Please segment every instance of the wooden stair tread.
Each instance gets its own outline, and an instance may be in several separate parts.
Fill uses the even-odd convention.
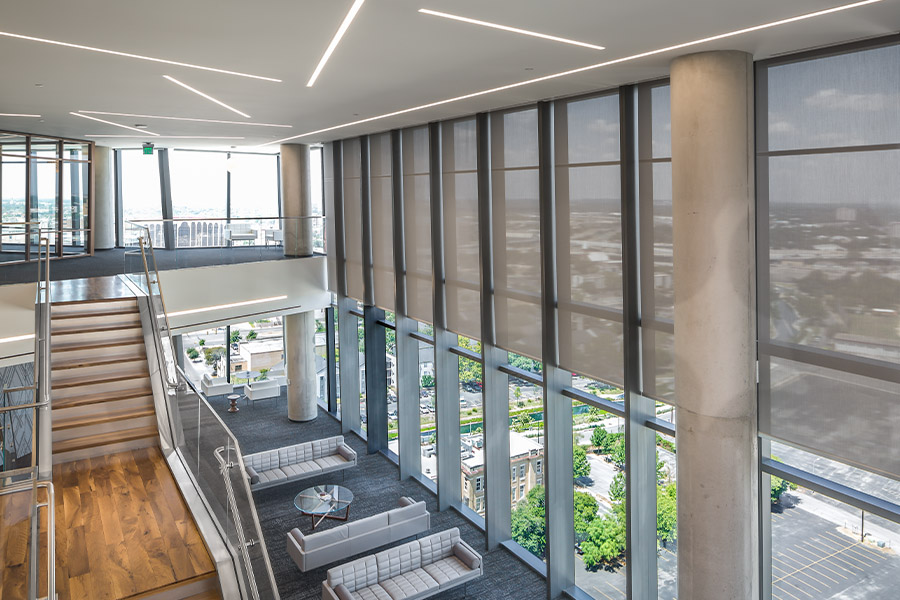
[[[51,353],[71,351],[101,349],[118,346],[143,345],[144,341],[142,335],[138,335],[129,337],[110,340],[83,342],[72,342],[60,343],[56,342],[51,338]]]
[[[58,399],[54,398],[51,403],[52,408],[56,409],[61,408],[67,408],[120,400],[125,400],[147,396],[151,396],[153,392],[148,380],[144,386],[84,395],[70,398]]]
[[[85,375],[60,379],[53,379],[51,382],[53,389],[63,389],[87,385],[96,385],[149,377],[149,370],[145,365],[144,368],[132,368],[114,373],[99,375]]]
[[[55,442],[53,444],[52,450],[54,454],[91,448],[111,444],[136,440],[156,436],[158,435],[158,428],[154,425],[112,432],[93,435],[61,441]]]
[[[90,318],[103,317],[111,317],[122,316],[139,315],[139,311],[136,306],[127,308],[107,309],[87,310],[78,312],[51,314],[51,320],[64,319]]]
[[[150,407],[141,409],[106,413],[91,415],[86,415],[64,420],[55,420],[52,425],[52,431],[60,431],[80,427],[103,424],[124,420],[154,416],[156,411],[152,406]]]
[[[136,305],[137,299],[133,296],[122,296],[118,297],[110,297],[102,298],[102,297],[71,300],[55,301],[51,301],[51,306],[59,306],[100,303],[124,302],[129,301],[134,302]]]
[[[141,323],[119,323],[90,326],[79,325],[59,326],[54,326],[51,322],[51,336],[56,335],[71,335],[133,330],[142,330]]]
[[[146,360],[146,355],[142,352],[136,352],[125,355],[120,355],[96,358],[85,357],[76,359],[51,361],[51,371],[63,370],[110,365],[129,363]]]

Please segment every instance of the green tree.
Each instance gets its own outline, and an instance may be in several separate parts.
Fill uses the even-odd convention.
[[[187,350],[187,354],[190,359],[193,360],[197,359],[200,355],[198,350],[196,348],[192,347]]]
[[[232,344],[236,344],[240,342],[241,338],[241,334],[239,330],[232,330],[230,336],[230,343]]]
[[[591,439],[591,444],[599,450],[606,447],[606,441],[609,435],[605,427],[601,425],[593,428]]]
[[[581,543],[582,557],[585,567],[591,570],[595,570],[604,563],[610,563],[620,558],[625,549],[625,531],[624,518],[620,516],[619,511],[614,511],[600,518],[595,518],[589,525],[587,529],[587,539]]]
[[[546,545],[545,532],[545,491],[543,485],[537,485],[527,493],[525,499],[520,502],[512,513],[512,518],[511,522],[513,539],[532,554],[539,557],[543,557]]]
[[[603,438],[603,443],[597,447],[599,453],[605,455],[612,454],[620,440],[624,439],[624,434],[620,433],[607,433]]]
[[[253,330],[249,332],[248,333],[246,337],[247,341],[251,341],[257,339],[258,335],[258,331]]]
[[[521,387],[517,386],[514,389],[514,397],[517,402],[521,400],[522,396],[522,394]]]
[[[774,506],[780,504],[780,500],[782,495],[789,490],[797,489],[798,485],[773,475],[771,477],[771,502]]]
[[[677,514],[676,485],[674,483],[664,486],[657,486],[657,530],[658,540],[664,547],[667,542],[675,539],[677,531]]]
[[[598,509],[598,504],[595,498],[591,494],[578,491],[574,491],[574,517],[576,542],[580,542],[587,538],[587,528],[597,515]]]
[[[625,443],[624,435],[616,438],[612,446],[611,453],[612,462],[619,468],[624,468],[626,460]]]
[[[609,488],[609,497],[612,502],[619,502],[625,500],[626,494],[626,477],[624,471],[619,471],[614,476]]]
[[[575,479],[583,477],[589,476],[591,470],[589,462],[587,458],[585,447],[577,444],[573,446],[573,470]]]
[[[520,545],[532,554],[538,557],[543,557],[546,545],[545,532],[545,522],[543,516],[538,516],[524,503],[520,503],[512,513],[511,518],[511,531],[513,539]]]
[[[542,369],[542,366],[540,362],[517,354],[509,353],[509,362],[511,366],[525,370],[534,373],[541,373]]]
[[[428,374],[426,374],[421,376],[421,386],[425,388],[433,388],[435,385],[435,378]]]
[[[770,477],[771,481],[771,501],[772,505],[776,505],[780,504],[780,500],[782,495],[789,490],[796,490],[798,485],[773,475]],[[779,462],[783,462],[778,457],[773,455],[772,459]]]
[[[206,340],[202,338],[198,340],[198,345],[201,347],[205,346],[206,342]]]
[[[216,347],[214,348],[204,348],[203,350],[206,365],[212,368],[213,376],[218,376],[219,363],[224,354],[224,349],[220,347]]]
[[[261,368],[259,371],[260,375],[257,380],[266,380],[269,369],[267,368]]]
[[[511,427],[513,431],[521,433],[529,429],[532,424],[532,420],[531,416],[527,413],[519,413],[513,420]]]

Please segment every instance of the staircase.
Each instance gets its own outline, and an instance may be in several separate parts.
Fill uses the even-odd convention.
[[[116,299],[53,303],[51,314],[51,356],[53,455],[54,464],[150,446],[158,445],[158,433],[147,361],[137,299]]]

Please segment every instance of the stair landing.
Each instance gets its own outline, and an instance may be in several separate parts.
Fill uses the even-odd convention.
[[[161,452],[155,446],[54,465],[53,479],[56,490],[57,586],[59,597],[74,600],[86,599],[189,598],[207,591],[217,598],[218,584],[214,564]]]

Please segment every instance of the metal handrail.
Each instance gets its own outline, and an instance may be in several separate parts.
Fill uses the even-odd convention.
[[[153,339],[156,346],[160,370],[165,372],[164,381],[169,390],[178,393],[193,391],[201,402],[205,402],[222,428],[229,436],[229,441],[237,456],[237,462],[231,461],[228,465],[244,468],[237,441],[211,408],[205,398],[191,383],[177,365],[175,351],[161,284],[151,237],[147,228],[142,226],[135,226],[142,230],[139,236],[139,247],[144,274],[147,284],[146,290],[148,298]],[[217,451],[217,458],[222,465],[222,471],[226,481],[226,496],[238,535],[241,557],[244,563],[252,595],[254,600],[260,599],[256,577],[252,566],[248,548],[262,543],[264,560],[269,573],[272,578],[271,564],[265,549],[265,543],[261,536],[261,530],[255,510],[251,503],[251,516],[260,539],[247,542],[232,483],[227,473],[228,467]],[[169,424],[174,435],[175,429],[168,401],[165,408],[169,414]],[[172,361],[171,372],[165,354],[164,346],[168,347]],[[155,302],[157,294],[161,306],[157,308]],[[159,318],[164,319],[164,325],[160,327]],[[163,332],[169,343],[163,341]],[[150,255],[149,260],[147,256],[148,250]],[[245,491],[250,495],[249,488]]]
[[[142,235],[139,242],[147,285],[147,292],[151,310],[151,317],[155,322],[159,317],[159,313],[154,305],[154,294],[152,285],[156,284],[162,306],[162,313],[166,322],[166,333],[171,357],[174,362],[175,356],[171,338],[165,306],[159,279],[159,273],[156,267],[155,258],[153,258],[154,267],[153,271],[156,276],[156,280],[151,280],[144,244],[146,239]],[[162,350],[160,358],[161,362],[160,368],[164,371],[166,384],[171,389],[176,389],[178,385],[177,375],[170,370],[166,357],[161,334],[158,326],[154,323],[153,332],[154,338],[158,341],[160,350]],[[152,242],[147,235],[146,241],[152,252]]]
[[[22,410],[33,410],[31,438],[31,466],[0,473],[0,481],[10,480],[21,475],[28,475],[28,480],[0,486],[0,496],[31,490],[34,503],[31,508],[31,537],[28,599],[37,600],[39,560],[39,513],[41,508],[46,508],[48,513],[47,582],[47,594],[42,600],[55,599],[55,499],[52,481],[52,427],[50,412],[50,279],[50,242],[37,223],[39,240],[38,247],[35,333],[34,338],[33,385],[2,389],[2,396],[12,392],[31,391],[33,402],[26,404],[0,407],[0,413]],[[48,502],[38,502],[38,491],[41,487],[48,490]],[[28,228],[36,224],[28,222]]]
[[[37,502],[33,505],[32,524],[32,531],[34,532],[39,521],[37,513],[42,508],[47,508],[48,559],[47,564],[47,595],[37,599],[37,572],[36,565],[32,572],[32,577],[29,583],[30,590],[29,597],[39,600],[52,600],[56,599],[55,579],[55,495],[53,483],[49,481],[33,481],[25,482],[0,488],[0,496],[5,495],[31,491],[37,499],[37,489],[42,488],[47,489],[47,502]],[[33,534],[31,547],[33,555],[37,550],[38,544],[37,536]]]
[[[245,568],[249,575],[250,589],[252,595],[255,600],[259,600],[259,593],[255,577],[252,572],[252,566],[248,548],[258,544],[258,540],[247,541],[243,529],[243,525],[229,472],[233,467],[240,466],[232,461],[226,461],[222,454],[226,446],[222,446],[213,451],[220,466],[220,472],[223,477],[229,509],[235,522],[235,528],[238,538],[242,558],[244,562]]]
[[[126,220],[125,223],[143,227],[143,223],[181,222],[202,221],[221,221],[225,222],[244,221],[261,221],[284,220],[305,220],[324,219],[326,215],[302,215],[300,216],[287,216],[255,217],[188,217],[170,218],[148,219],[140,219]]]

